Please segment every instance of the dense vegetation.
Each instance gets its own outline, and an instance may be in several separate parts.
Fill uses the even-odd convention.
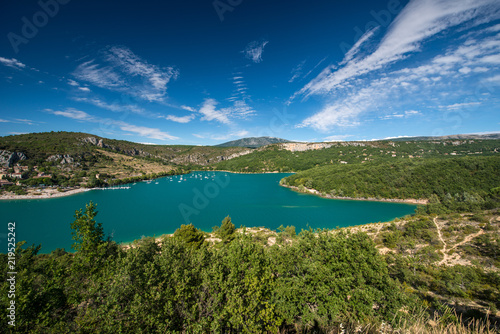
[[[250,154],[218,163],[214,168],[218,170],[227,170],[241,172],[269,172],[273,171],[288,172],[298,172],[321,166],[339,165],[345,163],[349,165],[353,165],[370,162],[385,162],[406,161],[418,158],[430,158],[443,159],[467,156],[491,156],[498,155],[497,150],[500,146],[500,140],[446,140],[444,141],[416,141],[398,142],[386,141],[364,142],[350,142],[332,143],[332,147],[316,150],[298,151],[294,152],[284,149],[278,144],[255,150]]]
[[[133,243],[126,251],[104,236],[102,224],[96,221],[96,206],[90,202],[84,210],[77,210],[72,224],[75,254],[60,249],[48,254],[38,254],[40,246],[29,246],[19,243],[16,249],[16,327],[7,326],[8,281],[7,254],[1,254],[3,267],[0,284],[2,328],[5,332],[30,333],[91,333],[238,332],[251,333],[274,332],[290,333],[339,331],[343,328],[367,332],[386,323],[395,327],[428,318],[424,310],[446,315],[440,319],[447,325],[458,320],[439,299],[429,297],[426,291],[436,291],[442,296],[456,296],[484,300],[493,308],[500,307],[500,274],[475,268],[458,266],[448,268],[434,267],[432,258],[415,252],[411,257],[395,254],[381,255],[368,235],[346,231],[302,231],[298,236],[291,227],[281,228],[276,244],[270,246],[244,229],[239,234],[228,216],[213,232],[221,240],[215,244],[205,241],[207,236],[192,225],[184,225],[172,235],[159,240],[144,238]],[[431,241],[436,237],[428,218],[420,217],[411,224],[401,227],[390,226],[384,234],[400,232],[407,242]]]
[[[437,212],[441,210],[456,211],[472,211],[485,208],[490,209],[498,206],[500,179],[500,157],[496,156],[489,157],[470,157],[439,159],[417,159],[378,163],[374,162],[355,165],[340,165],[324,166],[311,169],[292,175],[283,180],[281,184],[299,187],[313,188],[327,195],[345,197],[360,198],[411,199],[429,199],[431,212]]]
[[[230,218],[226,218],[217,232],[224,240],[215,247],[207,244],[202,233],[190,225],[183,226],[171,237],[164,238],[159,246],[151,237],[140,240],[131,249],[124,251],[113,242],[104,238],[101,224],[96,222],[96,206],[90,202],[85,211],[78,210],[72,225],[76,254],[58,250],[46,255],[36,255],[41,247],[16,247],[17,287],[16,332],[91,333],[222,332],[250,332],[254,333],[328,328],[336,324],[388,320],[403,316],[401,308],[417,305],[412,296],[405,294],[400,284],[389,276],[387,265],[367,235],[304,231],[290,243],[268,247],[256,242],[246,233],[236,233]],[[3,267],[1,288],[2,328],[6,329],[7,291],[6,273],[10,271]],[[5,267],[7,254],[2,254],[2,263]]]
[[[35,164],[39,163],[43,163],[48,156],[58,154],[65,155],[65,154],[77,157],[92,155],[98,149],[102,149],[152,160],[169,162],[176,157],[185,155],[204,154],[210,157],[224,154],[242,151],[244,149],[232,148],[223,148],[207,146],[177,145],[149,145],[119,140],[108,139],[93,135],[83,133],[69,132],[60,132],[33,133],[0,137],[0,150],[5,150],[13,152],[22,152],[26,154],[30,161]],[[91,137],[95,138],[98,140],[103,140],[104,147],[100,147],[83,140]]]

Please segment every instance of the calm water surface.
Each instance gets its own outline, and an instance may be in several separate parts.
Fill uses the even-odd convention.
[[[279,180],[291,174],[234,174],[223,172],[194,172],[187,175],[161,178],[150,182],[140,182],[128,185],[131,189],[95,190],[66,197],[50,199],[0,201],[0,209],[3,231],[0,230],[0,252],[5,252],[6,246],[7,222],[16,221],[16,241],[26,240],[30,244],[42,244],[42,252],[46,253],[58,248],[70,249],[72,243],[70,224],[74,219],[75,210],[83,207],[91,200],[97,203],[99,213],[95,219],[103,225],[105,233],[118,242],[128,242],[142,237],[172,233],[182,224],[192,223],[204,231],[211,231],[212,227],[220,224],[223,218],[229,215],[237,227],[243,225],[248,227],[263,226],[275,230],[281,225],[294,225],[297,231],[308,228],[335,228],[391,220],[414,212],[416,206],[407,204],[324,199],[313,195],[301,194],[279,186]]]

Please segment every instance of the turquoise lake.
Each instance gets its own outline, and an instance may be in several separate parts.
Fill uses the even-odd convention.
[[[387,221],[413,213],[416,205],[397,203],[339,200],[324,199],[313,195],[301,194],[279,186],[279,180],[291,174],[235,174],[223,172],[194,172],[189,175],[166,177],[148,182],[140,182],[128,185],[129,189],[117,189],[93,190],[71,196],[49,199],[19,200],[0,201],[0,209],[4,231],[0,231],[2,248],[0,252],[6,252],[7,222],[16,222],[16,241],[26,240],[28,244],[42,244],[42,253],[47,253],[58,248],[70,249],[72,243],[70,224],[74,219],[75,210],[82,208],[91,200],[98,205],[98,214],[96,220],[102,224],[106,235],[111,235],[116,242],[129,242],[142,237],[173,233],[182,224],[192,223],[201,230],[210,232],[215,225],[220,225],[223,218],[229,215],[236,227],[242,226],[252,227],[261,226],[276,230],[281,225],[295,225],[297,233],[302,229],[343,227],[382,221]]]

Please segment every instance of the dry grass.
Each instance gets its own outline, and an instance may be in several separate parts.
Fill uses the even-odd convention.
[[[173,169],[171,166],[167,166],[156,162],[152,162],[121,154],[102,150],[97,150],[102,154],[113,160],[97,168],[97,173],[107,173],[117,178],[123,178],[140,175],[142,170],[148,174],[164,172],[168,172]]]

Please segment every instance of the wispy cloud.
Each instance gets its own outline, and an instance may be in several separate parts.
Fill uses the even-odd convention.
[[[499,12],[500,4],[491,0],[474,1],[428,0],[412,0],[390,26],[386,34],[371,53],[365,50],[366,56],[361,56],[361,50],[376,31],[372,30],[367,32],[346,55],[343,61],[337,66],[331,65],[326,68],[314,79],[292,96],[292,100],[298,96],[318,95],[325,98],[324,106],[320,111],[304,120],[298,127],[311,127],[325,132],[333,126],[354,126],[360,124],[360,115],[370,113],[378,113],[377,118],[388,119],[403,118],[418,115],[395,111],[387,113],[387,108],[397,106],[403,109],[408,102],[404,97],[411,93],[413,102],[425,104],[425,97],[439,93],[446,94],[449,99],[460,98],[460,88],[464,87],[464,81],[470,82],[470,77],[495,68],[495,62],[500,54],[500,36],[494,35],[486,29],[476,31],[468,38],[458,38],[458,42],[430,60],[420,60],[416,67],[404,67],[399,64],[408,64],[410,55],[421,51],[425,42],[432,37],[439,38],[445,30],[466,34],[467,30],[462,24],[459,29],[450,30],[465,22],[470,23],[467,27],[476,27],[473,23],[477,20],[493,19],[490,14]],[[390,72],[389,66],[396,63],[403,69]],[[376,71],[377,77],[368,74]],[[449,88],[453,86],[457,86],[455,90]]]
[[[68,82],[68,84],[75,87],[79,87],[80,85],[79,83],[71,79],[69,79]]]
[[[135,133],[143,137],[154,139],[163,140],[175,140],[180,138],[171,135],[156,128],[151,128],[142,126],[138,126],[130,124],[123,122],[117,122],[117,124],[123,131]]]
[[[254,41],[250,42],[242,52],[245,56],[246,58],[251,60],[255,63],[259,63],[263,60],[262,56],[264,51],[265,46],[270,42],[266,40],[262,40],[260,41]]]
[[[361,46],[373,36],[380,28],[380,26],[377,26],[367,31],[355,44],[346,54],[343,60],[339,65],[343,65],[348,63],[352,60],[353,60],[354,56],[358,54],[361,49]]]
[[[450,110],[457,110],[470,107],[481,105],[481,102],[469,102],[467,103],[457,103],[449,105],[444,106],[440,106],[440,108]]]
[[[201,120],[206,121],[212,121],[214,120],[224,124],[228,125],[233,123],[231,119],[245,119],[255,114],[255,110],[248,105],[245,101],[241,100],[232,101],[233,105],[225,108],[216,109],[219,103],[215,99],[209,98],[204,101],[202,106],[199,111],[202,116]]]
[[[95,122],[99,121],[98,120],[98,119],[94,117],[83,111],[75,109],[76,108],[68,108],[63,111],[59,111],[50,109],[45,109],[44,111],[52,114],[69,118],[80,121]]]
[[[195,115],[193,114],[185,116],[178,117],[180,116],[171,115],[169,115],[162,117],[164,118],[171,121],[179,123],[188,123],[194,119]]]
[[[412,53],[419,51],[423,43],[431,37],[433,37],[447,29],[477,18],[485,19],[491,12],[491,7],[499,7],[498,2],[494,0],[482,0],[474,1],[460,0],[412,0],[395,19],[375,51],[364,57],[355,57],[364,42],[373,35],[373,30],[365,34],[347,54],[345,59],[339,64],[344,65],[339,68],[334,65],[328,66],[313,80],[301,89],[297,95],[327,94],[338,88],[342,88],[346,83],[353,79],[404,59]]]
[[[129,48],[113,46],[105,49],[101,52],[102,56],[98,58],[87,61],[79,65],[72,74],[79,80],[88,82],[98,87],[114,91],[122,92],[130,95],[135,96],[147,101],[163,101],[167,91],[167,86],[170,81],[176,79],[179,74],[178,70],[173,67],[161,67],[150,64],[136,55]]]
[[[201,119],[202,120],[210,121],[215,120],[221,123],[226,124],[230,124],[231,122],[228,117],[228,116],[224,110],[217,110],[216,107],[218,103],[216,100],[209,98],[204,100],[204,102],[202,106],[199,111],[203,116]]]
[[[115,112],[129,112],[134,113],[140,115],[148,115],[147,111],[135,104],[108,103],[98,98],[77,97],[72,99],[76,101],[88,103],[103,109],[109,110]]]
[[[288,81],[290,83],[294,82],[294,81],[302,76],[303,68],[306,62],[306,60],[301,61],[296,67],[293,68],[291,72],[292,76]]]
[[[191,112],[195,112],[196,110],[196,109],[185,105],[181,105],[180,108],[184,110],[190,111]]]
[[[45,109],[44,111],[48,113],[72,119],[79,121],[95,123],[99,123],[107,126],[112,125],[116,126],[123,131],[136,134],[146,138],[162,140],[175,140],[180,138],[171,135],[157,128],[152,128],[130,124],[120,120],[115,120],[107,118],[102,118],[91,115],[83,111],[73,108],[68,108],[64,110],[59,110]]]
[[[14,58],[8,59],[9,58],[0,57],[0,63],[5,66],[13,68],[18,70],[26,68],[26,65]]]
[[[39,122],[27,119],[14,119],[8,120],[4,119],[0,119],[0,123],[9,123],[22,124],[33,125],[42,123],[44,122]]]
[[[397,119],[409,118],[415,116],[420,116],[423,114],[419,111],[413,110],[408,110],[401,113],[399,113],[397,112],[386,115],[380,117],[380,119],[384,120]]]
[[[324,137],[324,142],[329,142],[344,141],[349,138],[353,136],[351,135],[331,135],[333,136],[329,136],[325,138]]]

